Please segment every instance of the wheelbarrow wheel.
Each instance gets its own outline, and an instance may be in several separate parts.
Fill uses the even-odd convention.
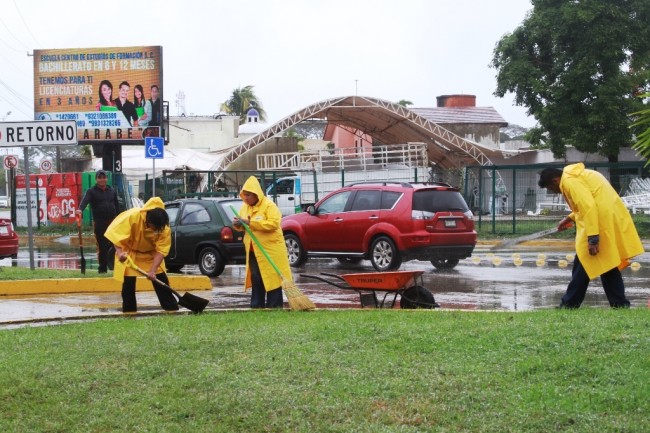
[[[419,308],[428,309],[439,308],[440,306],[436,302],[434,296],[429,289],[422,286],[417,285],[407,288],[402,294],[400,302],[400,308],[405,309],[415,309]]]

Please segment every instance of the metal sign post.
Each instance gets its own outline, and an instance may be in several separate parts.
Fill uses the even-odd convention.
[[[153,170],[152,183],[152,193],[151,197],[155,197],[155,163],[156,159],[164,159],[164,138],[160,137],[145,137],[145,158],[149,158],[152,159]]]
[[[29,251],[30,271],[35,269],[34,257],[33,252],[33,236],[32,223],[31,200],[31,186],[29,168],[28,147],[24,147],[24,173],[25,179],[26,201],[27,222],[28,226],[28,239]],[[37,216],[38,214],[38,203],[36,204],[37,210]]]

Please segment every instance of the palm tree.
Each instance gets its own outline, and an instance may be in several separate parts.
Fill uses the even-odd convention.
[[[254,86],[250,85],[244,87],[235,89],[229,99],[224,102],[221,106],[221,111],[232,115],[239,115],[241,124],[245,121],[247,112],[250,108],[254,108],[258,111],[260,120],[265,122],[266,118],[266,114],[261,103],[253,91]]]

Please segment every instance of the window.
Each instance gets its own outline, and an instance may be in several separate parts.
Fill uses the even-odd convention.
[[[268,194],[271,196],[277,194],[293,194],[294,184],[294,179],[284,179],[279,181],[270,188]]]
[[[319,214],[324,214],[344,212],[346,204],[351,193],[351,191],[345,191],[331,196],[327,199],[319,206],[318,211]]]
[[[413,196],[413,205],[412,209],[418,211],[425,211],[433,213],[443,211],[458,211],[465,212],[469,210],[462,196],[456,191],[447,191],[426,190],[415,192]]]
[[[165,209],[169,217],[169,219],[170,227],[174,227],[176,225],[176,221],[179,210],[179,206],[175,206],[173,207],[167,206],[166,209]]]
[[[359,190],[356,195],[351,210],[355,211],[376,210],[380,208],[381,196],[381,191],[377,190]]]
[[[210,217],[209,214],[202,204],[196,203],[189,203],[184,206],[182,211],[181,222],[182,225],[191,224],[205,223],[210,221]]]
[[[402,195],[403,194],[399,192],[387,191],[383,191],[381,199],[381,209],[392,209],[395,205]]]

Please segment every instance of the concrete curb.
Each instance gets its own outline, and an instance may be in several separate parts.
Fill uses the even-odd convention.
[[[7,280],[0,282],[0,296],[15,295],[26,295],[84,293],[121,292],[121,283],[109,277],[104,278],[46,279],[24,280]],[[212,290],[212,284],[208,276],[182,276],[168,275],[171,287],[178,291],[189,290]],[[136,291],[153,291],[152,283],[143,277],[137,277]]]

